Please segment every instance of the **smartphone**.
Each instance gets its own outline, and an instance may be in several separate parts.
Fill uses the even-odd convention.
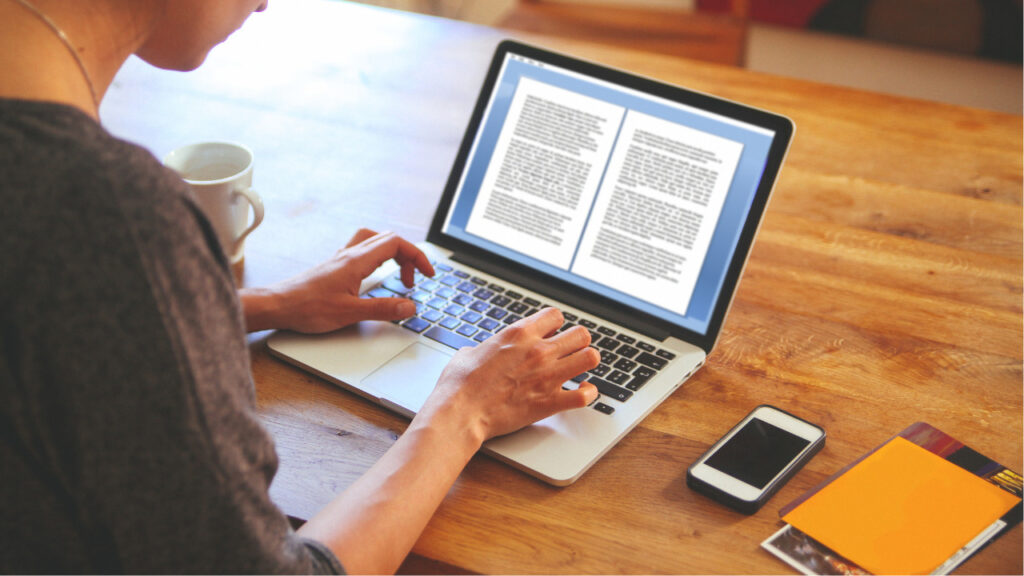
[[[763,405],[756,408],[718,441],[687,470],[687,485],[692,489],[745,514],[754,514],[815,454],[824,446],[826,434],[822,428],[775,407]]]

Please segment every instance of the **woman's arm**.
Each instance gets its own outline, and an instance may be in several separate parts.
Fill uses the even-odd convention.
[[[453,483],[485,439],[513,431],[559,411],[584,407],[598,396],[595,387],[584,383],[578,390],[568,391],[561,388],[563,382],[596,366],[600,359],[596,350],[589,348],[590,334],[581,326],[547,338],[564,323],[561,312],[548,308],[513,325],[477,347],[460,350],[442,374],[437,387],[405,433],[371,469],[299,530],[300,535],[321,541],[331,548],[349,573],[392,573],[399,567]]]
[[[445,369],[430,397],[402,436],[369,471],[299,530],[299,534],[325,543],[350,573],[388,573],[396,571],[464,466],[489,437],[510,433],[559,411],[586,406],[597,397],[597,390],[587,382],[571,392],[560,387],[564,382],[598,365],[599,353],[590,347],[590,332],[579,326],[558,334],[564,320],[560,311],[549,308],[516,322],[482,344],[460,350]],[[305,332],[326,332],[366,319],[390,320],[414,314],[415,304],[402,298],[359,299],[360,283],[383,263],[394,258],[401,267],[403,283],[411,287],[416,269],[432,277],[434,270],[425,255],[412,244],[394,235],[362,230],[333,259],[297,277],[266,289],[244,289],[240,291],[248,331],[282,328]]]

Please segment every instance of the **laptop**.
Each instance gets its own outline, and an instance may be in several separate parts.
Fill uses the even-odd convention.
[[[420,246],[435,265],[435,278],[418,275],[415,288],[405,288],[391,262],[363,283],[363,298],[405,296],[417,302],[418,315],[400,322],[364,322],[327,335],[307,335],[278,331],[267,340],[272,353],[333,383],[410,418],[421,408],[450,357],[461,347],[478,345],[514,322],[550,305],[564,311],[565,328],[586,326],[601,357],[601,366],[564,384],[569,389],[585,379],[599,388],[599,398],[589,406],[554,415],[519,431],[486,441],[482,451],[552,485],[565,486],[575,481],[704,364],[717,339],[793,133],[793,123],[782,116],[516,42],[504,40],[497,48],[426,239]]]

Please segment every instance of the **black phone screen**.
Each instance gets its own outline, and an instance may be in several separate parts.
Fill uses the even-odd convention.
[[[706,460],[705,464],[759,489],[763,488],[770,481],[811,442],[771,424],[754,417],[713,454]]]

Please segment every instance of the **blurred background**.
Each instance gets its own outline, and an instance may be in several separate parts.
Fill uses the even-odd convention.
[[[565,37],[690,58],[803,79],[1018,114],[1024,106],[1022,63],[1022,0],[356,0],[365,3],[515,30]]]

